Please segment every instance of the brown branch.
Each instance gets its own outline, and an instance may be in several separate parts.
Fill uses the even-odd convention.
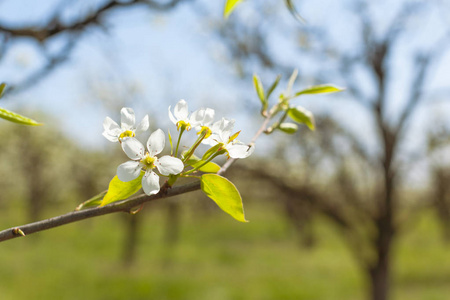
[[[137,196],[128,200],[113,203],[106,206],[88,209],[80,211],[76,211],[44,220],[20,226],[13,227],[0,232],[0,242],[22,236],[21,232],[26,235],[37,232],[53,228],[86,219],[117,212],[129,212],[136,207],[147,202],[170,197],[200,189],[200,183],[198,182],[188,184],[174,187],[165,192],[161,192],[155,195],[150,196],[144,195]]]
[[[40,42],[42,42],[51,37],[63,32],[72,32],[81,31],[91,25],[100,25],[100,20],[104,13],[118,7],[129,7],[138,4],[142,4],[147,6],[150,8],[158,10],[166,10],[174,7],[182,0],[173,0],[163,3],[150,0],[135,0],[127,2],[115,1],[106,2],[105,4],[75,23],[69,25],[62,23],[58,16],[55,17],[45,26],[38,28],[33,26],[21,28],[15,28],[4,25],[0,25],[0,31],[14,37],[27,37],[32,38]]]

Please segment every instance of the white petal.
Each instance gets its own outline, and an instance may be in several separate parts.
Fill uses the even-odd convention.
[[[164,132],[160,129],[158,129],[151,134],[147,142],[147,148],[151,156],[154,156],[160,153],[164,149],[165,145],[165,136]]]
[[[207,138],[202,141],[202,144],[211,145],[209,146],[214,146],[220,142],[225,144],[228,141],[223,141],[221,140],[219,135],[215,134],[212,134],[211,136]]]
[[[169,106],[168,111],[169,115],[169,119],[173,122],[172,123],[176,125],[178,121],[176,119],[173,115],[171,111],[171,106]]]
[[[128,161],[118,166],[117,171],[117,175],[119,179],[120,180],[126,182],[133,180],[139,177],[141,169],[140,163],[137,161]]]
[[[251,147],[247,145],[241,144],[236,144],[232,145],[228,145],[226,148],[230,157],[233,158],[245,158],[252,154],[254,150],[254,147]]]
[[[203,126],[202,125],[205,114],[205,109],[200,109],[198,110],[197,110],[192,113],[189,121],[192,127]],[[200,128],[202,127],[198,127]]]
[[[235,121],[236,120],[229,120],[224,118],[222,123],[221,124],[221,132],[218,134],[220,135],[222,140],[225,141],[227,141],[231,135],[231,133],[233,129]]]
[[[143,158],[145,149],[141,142],[134,138],[125,138],[127,139],[123,139],[121,145],[123,150],[130,159],[135,160],[139,160]]]
[[[109,117],[106,117],[103,123],[103,127],[105,131],[111,131],[120,130],[120,128],[118,124]]]
[[[112,142],[118,142],[119,140],[120,130],[118,134],[113,134],[110,132],[104,131],[102,134],[105,138]]]
[[[136,129],[135,134],[137,135],[142,133],[146,131],[149,127],[149,118],[147,114],[139,124]]]
[[[151,171],[147,171],[143,177],[142,180],[142,187],[145,193],[145,194],[150,195],[156,194],[159,192],[160,188],[159,181],[159,177],[155,172]]]
[[[207,108],[205,111],[204,119],[203,120],[203,124],[204,126],[208,126],[212,123],[214,118],[215,112],[213,109]]]
[[[133,109],[124,107],[124,108],[121,109],[121,125],[122,129],[126,130],[130,130],[134,127],[135,123],[135,117]]]
[[[156,161],[155,164],[161,174],[167,176],[171,174],[178,174],[182,172],[184,168],[184,166],[183,162],[179,159],[174,157],[168,156],[163,156]]]
[[[188,116],[188,106],[185,100],[183,99],[181,99],[176,105],[174,109],[174,113],[175,117],[179,120],[186,120]]]

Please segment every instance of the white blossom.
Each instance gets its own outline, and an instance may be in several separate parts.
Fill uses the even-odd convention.
[[[149,118],[147,114],[140,123],[135,127],[135,115],[133,109],[125,107],[121,109],[121,127],[114,121],[110,117],[106,117],[103,123],[104,133],[103,131],[103,136],[107,139],[112,142],[116,142],[121,141],[127,138],[133,137],[146,131],[149,127]]]
[[[221,149],[226,150],[229,157],[234,158],[245,158],[252,154],[254,150],[254,146],[250,146],[243,143],[235,139],[239,136],[240,131],[233,134],[231,134],[234,126],[235,121],[222,118],[221,120],[214,123],[211,129],[212,133],[208,138],[203,141],[203,143],[212,146],[219,144],[221,144]]]
[[[145,148],[137,139],[133,138],[124,139],[121,144],[124,151],[131,160],[120,165],[117,170],[117,176],[122,181],[130,181],[139,177],[141,170],[146,171],[142,179],[142,188],[147,195],[157,194],[160,190],[159,177],[153,170],[156,167],[163,176],[176,175],[183,171],[184,165],[180,159],[170,156],[163,156],[159,158],[155,156],[163,151],[165,144],[165,136],[162,130],[160,128],[151,134],[147,142],[147,151]]]
[[[208,126],[213,123],[214,114],[214,110],[207,108],[203,108],[193,112],[190,117],[189,114],[187,102],[183,98],[175,105],[173,113],[172,113],[170,105],[168,110],[170,119],[177,127],[179,129],[184,126],[187,131],[194,127],[201,129],[204,126]]]

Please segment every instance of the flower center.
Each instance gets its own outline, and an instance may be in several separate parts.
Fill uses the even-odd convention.
[[[191,127],[190,123],[186,122],[182,120],[180,121],[178,121],[176,125],[178,130],[180,130],[180,128],[182,128],[188,131],[192,128]]]
[[[127,131],[122,132],[119,137],[119,139],[122,139],[126,137],[135,137],[135,133],[134,132],[130,130],[125,130]]]
[[[196,134],[200,135],[204,134],[204,137],[205,139],[209,137],[212,133],[211,129],[207,126],[202,126],[201,130]]]
[[[143,168],[146,170],[150,170],[155,168],[154,162],[156,161],[156,157],[154,157],[150,156],[147,152],[147,154],[144,158],[140,160],[140,163],[143,164]]]

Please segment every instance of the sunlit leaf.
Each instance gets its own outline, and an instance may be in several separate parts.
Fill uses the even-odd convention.
[[[259,77],[255,74],[254,73],[253,78],[254,86],[258,96],[261,101],[262,104],[265,105],[266,99],[263,86],[261,81]]]
[[[11,122],[24,125],[39,126],[43,124],[41,124],[36,121],[21,115],[10,111],[3,108],[0,108],[0,118],[2,118]]]
[[[104,196],[106,195],[107,191],[103,191],[103,192],[89,199],[77,206],[75,210],[77,211],[92,207],[96,207],[100,205]]]
[[[171,149],[171,155],[173,155],[173,144],[172,137],[170,133],[170,130],[168,130],[168,136]]]
[[[296,106],[298,107],[293,107],[289,108],[288,115],[291,119],[298,123],[307,125],[311,130],[315,130],[315,122],[313,114],[311,112],[300,106]]]
[[[217,152],[223,145],[222,143],[219,143],[209,149],[205,152],[201,159],[205,161]]]
[[[278,75],[276,79],[272,85],[271,85],[267,91],[266,96],[267,101],[270,97],[270,96],[275,89],[278,85],[279,81],[280,83],[281,75]]]
[[[318,85],[310,87],[306,89],[300,91],[295,94],[295,97],[306,94],[316,94],[329,93],[340,92],[346,89],[327,84],[323,84],[325,85]]]
[[[5,83],[1,83],[0,86],[0,98],[2,97],[6,87],[6,84]]]
[[[236,187],[227,179],[219,175],[213,174],[204,174],[201,178],[201,188],[204,193],[210,198],[225,212],[231,215],[232,217],[241,222],[248,222],[245,218],[242,201],[242,199]]]
[[[306,23],[305,19],[299,14],[292,0],[285,0],[285,3],[288,9],[293,16],[298,20],[303,23]]]
[[[298,125],[293,123],[283,123],[279,125],[279,129],[284,132],[288,134],[294,134],[298,129]]]
[[[205,173],[217,173],[220,169],[221,167],[215,163],[213,162],[209,162],[207,163],[198,170]],[[190,159],[187,161],[186,162],[187,165],[193,167],[191,168],[196,168],[201,165],[205,163],[205,162],[206,161],[202,160],[194,155],[192,155]]]
[[[116,175],[111,181],[109,185],[108,190],[101,203],[101,207],[102,206],[109,204],[113,202],[126,199],[132,195],[139,191],[142,186],[141,182],[143,177],[145,173],[141,172],[140,176],[132,181],[126,182],[120,181]]]
[[[242,0],[226,0],[224,10],[224,17],[226,18],[230,17],[229,16],[233,11],[236,7]]]

